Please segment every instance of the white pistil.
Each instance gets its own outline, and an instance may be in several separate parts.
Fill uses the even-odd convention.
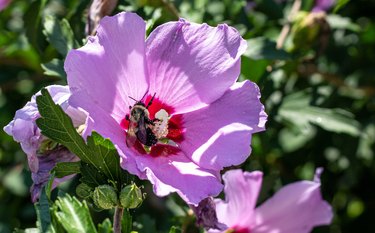
[[[168,134],[168,126],[169,116],[167,112],[163,109],[161,109],[155,114],[155,118],[158,120],[154,122],[153,132],[157,138],[157,139],[161,139],[166,137]]]

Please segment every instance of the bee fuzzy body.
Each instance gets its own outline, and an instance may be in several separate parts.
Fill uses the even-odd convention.
[[[142,145],[148,146],[152,146],[156,144],[158,140],[152,130],[154,124],[153,120],[150,119],[149,114],[148,108],[151,104],[154,97],[153,96],[151,100],[147,106],[141,101],[137,101],[133,107],[130,107],[130,115],[127,115],[126,118],[129,122],[129,125],[127,133],[126,142],[129,147],[133,146],[137,139]]]

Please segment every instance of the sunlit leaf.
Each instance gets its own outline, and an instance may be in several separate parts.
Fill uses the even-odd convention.
[[[70,50],[78,46],[78,42],[75,40],[74,35],[69,23],[66,19],[62,19],[61,21],[52,16],[45,16],[43,24],[44,28],[43,32],[47,39],[58,52],[65,57]]]
[[[278,114],[282,119],[291,124],[297,126],[300,131],[307,129],[312,125],[316,125],[328,131],[339,133],[344,133],[349,134],[353,136],[357,136],[361,133],[360,124],[355,120],[353,115],[346,111],[342,109],[332,109],[322,108],[310,105],[309,96],[304,94],[304,92],[298,92],[288,96],[284,98],[282,105],[280,106]]]
[[[92,219],[87,205],[85,201],[81,202],[74,197],[72,197],[67,194],[63,197],[58,197],[56,204],[58,208],[58,212],[56,214],[59,221],[63,226],[67,232],[84,233],[90,232],[91,233],[96,233],[97,231],[94,224]]]
[[[44,71],[44,74],[50,76],[54,76],[59,77],[64,79],[66,78],[66,74],[64,70],[64,63],[62,60],[58,59],[52,59],[50,62],[42,64],[41,65]]]
[[[328,15],[327,18],[327,20],[331,28],[336,29],[345,29],[350,30],[355,32],[359,32],[361,29],[359,25],[352,22],[353,21],[349,18],[340,16],[341,15]]]
[[[102,223],[98,224],[98,233],[112,233],[113,231],[112,225],[111,221],[107,218],[108,219],[105,219]]]

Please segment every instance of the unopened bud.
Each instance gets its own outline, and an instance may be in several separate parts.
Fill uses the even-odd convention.
[[[321,36],[325,36],[324,33],[329,32],[329,26],[326,20],[326,14],[323,12],[309,12],[311,13],[304,12],[300,12],[297,16],[292,29],[293,43],[294,47],[293,50],[299,49],[300,50],[305,50],[309,48],[319,41]]]
[[[101,185],[97,187],[96,187],[93,194],[93,199],[96,206],[102,209],[111,209],[115,207],[118,203],[118,199],[117,194],[113,187],[109,185]]]
[[[132,184],[128,185],[121,190],[120,197],[120,202],[123,207],[131,209],[136,208],[142,204],[143,198],[142,193],[139,187],[138,188],[135,184]]]
[[[79,184],[76,188],[76,194],[81,198],[86,199],[90,197],[93,193],[93,188],[92,188],[85,183],[83,183]]]

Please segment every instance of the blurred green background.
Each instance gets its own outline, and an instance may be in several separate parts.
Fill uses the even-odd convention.
[[[324,167],[322,178],[322,192],[325,199],[333,205],[335,217],[330,226],[316,228],[314,232],[338,233],[361,232],[375,233],[375,165],[374,161],[375,123],[375,2],[362,0],[339,0],[324,14],[310,12],[316,2],[309,0],[303,1],[294,21],[289,16],[294,1],[270,0],[245,1],[219,0],[120,0],[113,14],[124,10],[136,12],[146,20],[148,33],[158,25],[182,17],[194,22],[215,25],[223,23],[236,27],[248,42],[248,49],[243,57],[240,80],[248,79],[257,83],[261,89],[263,102],[269,115],[266,131],[254,136],[252,141],[253,153],[242,168],[249,171],[261,170],[266,174],[259,203],[268,197],[284,184],[303,179],[311,179],[316,167]],[[0,126],[4,126],[13,118],[15,111],[23,106],[40,88],[53,83],[66,84],[63,62],[68,50],[84,45],[86,38],[85,29],[87,18],[87,9],[92,1],[56,0],[14,0],[0,14]],[[29,193],[31,180],[26,158],[19,145],[1,130],[0,141],[0,232],[11,232],[16,228],[35,227],[36,215]],[[141,232],[166,232],[171,224],[182,227],[187,232],[199,232],[194,227],[194,220],[187,208],[179,198],[173,195],[162,199],[153,196],[149,184],[144,182],[145,188],[149,194],[142,208],[133,212],[134,226]],[[280,50],[275,48],[283,27],[291,27]],[[99,222],[109,215],[105,212],[93,212],[94,219]],[[76,180],[61,187],[68,192]]]

